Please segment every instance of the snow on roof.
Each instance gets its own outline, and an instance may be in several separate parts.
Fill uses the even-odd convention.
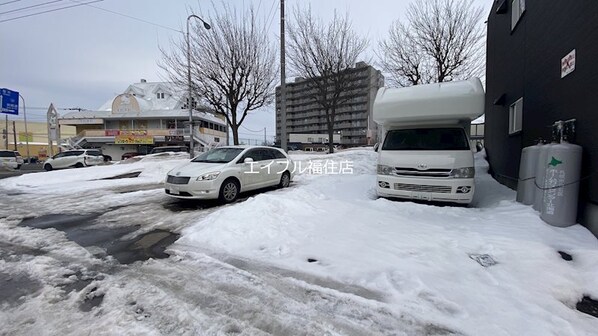
[[[138,103],[140,112],[131,112],[121,113],[112,111],[113,102],[121,94],[119,94],[107,101],[95,111],[80,111],[67,113],[60,118],[61,120],[70,119],[86,119],[90,118],[105,119],[134,119],[157,118],[188,118],[189,113],[187,109],[182,109],[186,91],[169,82],[141,82],[132,84],[122,93],[133,95]],[[225,126],[225,122],[211,113],[194,111],[193,113],[194,117]],[[164,94],[164,98],[158,98],[158,93]]]
[[[133,83],[122,93],[134,95],[139,103],[140,107],[142,111],[149,110],[170,110],[178,108],[183,105],[183,101],[186,91],[169,82],[143,82],[139,83]],[[98,110],[103,111],[111,111],[113,102],[116,97],[115,96],[100,106]],[[164,93],[164,98],[158,98],[157,93]]]

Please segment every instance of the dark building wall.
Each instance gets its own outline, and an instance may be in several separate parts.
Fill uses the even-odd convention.
[[[587,221],[584,212],[586,203],[598,205],[598,13],[598,0],[563,1],[559,0],[527,0],[526,9],[515,29],[511,31],[511,7],[503,14],[495,13],[500,2],[495,4],[488,18],[486,125],[485,142],[492,171],[498,180],[511,187],[516,187],[521,149],[534,143],[537,138],[551,139],[551,124],[558,120],[577,119],[577,136],[574,142],[582,146],[584,151],[582,176],[594,175],[582,181],[580,221]],[[523,131],[515,135],[508,135],[509,106],[520,97],[524,97],[523,108]],[[574,72],[561,79],[561,59],[574,49],[576,50],[576,64]],[[504,94],[504,103],[496,105],[495,100]]]

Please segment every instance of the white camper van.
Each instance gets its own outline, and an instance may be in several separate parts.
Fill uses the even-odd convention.
[[[373,112],[374,121],[379,125],[383,132],[382,142],[375,147],[378,153],[377,178],[377,194],[381,197],[388,197],[469,204],[472,200],[474,192],[474,160],[468,137],[471,121],[483,114],[484,104],[484,91],[479,78],[469,80],[421,85],[403,88],[382,88],[378,91]]]

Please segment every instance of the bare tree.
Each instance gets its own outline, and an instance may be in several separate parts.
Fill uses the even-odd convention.
[[[325,114],[328,133],[329,152],[334,153],[334,127],[336,112],[341,106],[353,98],[350,92],[358,87],[354,65],[367,46],[367,40],[354,32],[347,16],[340,16],[335,12],[333,19],[327,25],[320,19],[313,16],[310,8],[304,9],[297,7],[294,13],[293,19],[288,26],[288,59],[291,66],[298,75],[305,78],[309,89],[313,91],[312,99],[321,107]]]
[[[208,16],[207,21],[212,23],[212,29],[207,31],[200,25],[195,25],[190,34],[190,52],[193,96],[217,113],[224,116],[232,131],[234,145],[239,144],[238,129],[250,112],[272,103],[275,81],[277,73],[276,50],[269,40],[265,24],[259,22],[252,7],[239,15],[236,11],[224,3],[223,10],[219,13],[213,4],[214,15]],[[187,87],[187,42],[184,36],[177,40],[171,40],[171,49],[161,48],[162,58],[158,65],[165,70],[170,80],[181,87]]]
[[[389,38],[381,42],[379,46],[382,57],[382,63],[384,70],[390,74],[396,85],[405,86],[436,82],[441,82],[468,78],[482,75],[484,64],[483,47],[482,8],[473,6],[473,0],[417,0],[409,5],[406,14],[406,24],[398,20],[393,23],[389,31]]]

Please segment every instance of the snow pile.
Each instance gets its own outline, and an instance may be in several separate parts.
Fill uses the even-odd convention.
[[[223,207],[183,231],[183,236],[172,248],[179,253],[202,248],[297,272],[311,274],[382,293],[395,313],[410,313],[420,319],[431,320],[466,334],[493,335],[591,334],[598,326],[598,320],[574,310],[575,304],[585,293],[598,298],[598,241],[580,224],[569,228],[557,228],[546,225],[531,208],[515,202],[514,192],[496,183],[487,173],[487,164],[480,153],[476,156],[476,195],[473,207],[468,208],[436,206],[374,198],[376,153],[370,150],[352,150],[328,156],[307,156],[307,160],[352,161],[354,169],[353,174],[320,175],[314,174],[299,175],[295,186],[289,189],[260,194],[233,207]],[[485,268],[474,260],[476,255],[486,255],[498,263]],[[559,250],[574,255],[572,263],[565,261],[557,254]],[[296,161],[304,162],[298,155],[292,157]]]
[[[75,168],[28,174],[6,179],[0,181],[0,187],[8,190],[32,193],[38,192],[67,193],[79,192],[90,190],[141,184],[156,184],[164,182],[167,172],[176,166],[189,160],[187,153],[162,153],[161,154],[149,155],[143,157],[130,163],[125,161],[112,165],[104,165],[81,168]],[[132,173],[140,173],[137,178],[108,179]]]

